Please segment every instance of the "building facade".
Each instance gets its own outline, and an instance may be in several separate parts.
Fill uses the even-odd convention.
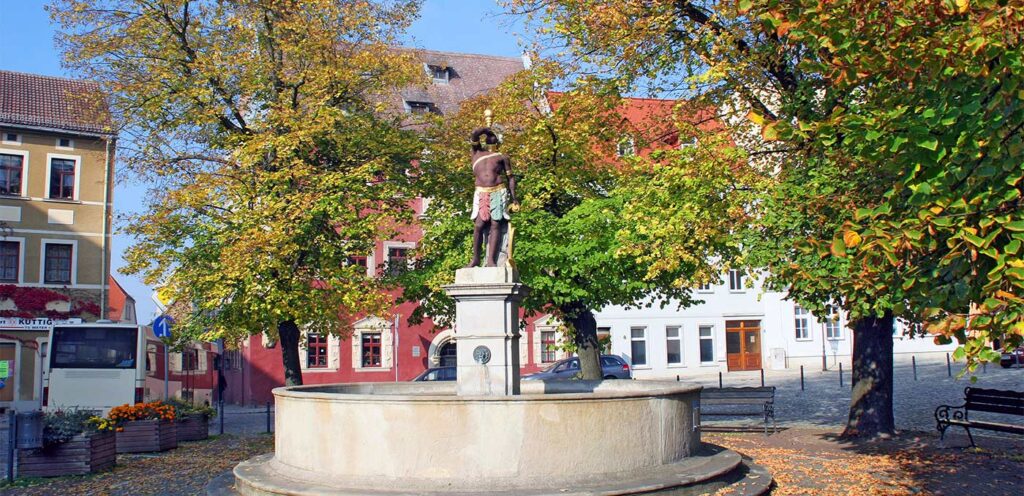
[[[108,311],[113,180],[116,139],[102,92],[96,83],[6,71],[0,71],[0,316],[5,320],[0,338],[0,377],[7,362],[8,377],[1,377],[0,407],[29,408],[39,403],[42,368],[41,358],[45,356],[46,327],[38,322],[68,319],[94,320],[106,318]]]

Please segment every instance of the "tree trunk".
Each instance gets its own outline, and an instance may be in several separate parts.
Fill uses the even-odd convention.
[[[893,406],[893,331],[894,319],[891,313],[887,313],[882,317],[864,317],[853,324],[853,347],[852,380],[853,388],[848,422],[841,436],[845,438],[862,437],[876,437],[880,435],[890,435],[895,433]]]
[[[580,302],[576,302],[560,307],[563,313],[573,329],[573,338],[580,364],[582,380],[599,380],[603,378],[603,373],[600,363],[600,347],[598,342],[596,320],[593,313]]]
[[[285,386],[297,386],[303,384],[301,367],[298,350],[300,334],[299,329],[295,322],[291,320],[283,321],[278,324],[279,341],[281,345],[282,359],[284,370],[285,382]]]

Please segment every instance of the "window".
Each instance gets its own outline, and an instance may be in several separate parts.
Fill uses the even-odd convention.
[[[674,364],[678,365],[682,363],[681,330],[680,326],[668,326],[666,330],[667,363],[671,365]]]
[[[541,331],[541,363],[548,363],[556,361],[557,346],[556,339],[556,331]]]
[[[839,340],[843,339],[842,332],[842,328],[840,324],[840,317],[837,309],[830,305],[826,307],[827,315],[825,321],[826,338],[832,340]]]
[[[363,333],[361,336],[361,345],[362,367],[382,367],[381,350],[381,333]]]
[[[597,336],[599,345],[601,349],[602,354],[611,354],[611,327],[597,327]]]
[[[794,310],[795,316],[794,324],[795,326],[795,338],[798,340],[810,340],[808,315],[808,311],[801,306],[797,305]]]
[[[696,147],[698,142],[697,141],[697,137],[693,136],[688,138],[680,138],[679,145],[679,149],[691,148]]]
[[[355,266],[360,268],[359,273],[363,274],[367,274],[368,264],[368,258],[365,256],[349,256],[346,261],[346,266]]]
[[[199,369],[198,362],[198,350],[194,349],[184,349],[181,354],[181,371],[195,371]]]
[[[225,370],[240,370],[242,363],[241,355],[241,351],[236,349],[237,350],[229,350],[225,351],[224,356],[224,363],[223,365]]]
[[[0,195],[22,196],[22,184],[24,172],[24,167],[25,157],[22,155],[6,154],[0,154]]]
[[[635,140],[631,137],[625,137],[618,142],[617,151],[617,155],[620,157],[626,157],[635,155]]]
[[[72,282],[73,248],[72,244],[44,243],[44,284],[68,284]]]
[[[74,149],[74,143],[72,139],[68,138],[57,138],[56,145],[57,148],[68,149]]]
[[[54,327],[51,345],[50,368],[82,368],[133,369],[135,365],[138,330],[131,328],[123,328],[89,327],[85,328],[67,327]]]
[[[714,347],[713,326],[707,325],[701,325],[699,328],[699,337],[700,359],[701,363],[710,363],[714,362]]]
[[[699,285],[697,289],[698,293],[699,292],[705,293],[712,292],[712,286],[710,282],[708,283],[704,283]]]
[[[437,110],[432,102],[426,102],[406,101],[406,109],[407,113],[414,114],[424,114],[433,113]]]
[[[450,78],[450,71],[448,67],[444,67],[436,65],[427,65],[428,72],[431,77],[435,83],[439,83],[444,84],[448,83]]]
[[[388,250],[387,273],[390,275],[395,275],[404,272],[408,267],[408,248],[398,247],[389,247]]]
[[[49,183],[49,198],[60,199],[73,199],[75,195],[75,179],[76,161],[71,159],[55,158],[50,158]]]
[[[2,241],[0,244],[0,282],[11,283],[15,283],[19,282],[20,252],[21,243],[14,241]]]
[[[730,291],[744,291],[743,274],[740,270],[733,269],[729,271],[729,281]]]
[[[646,354],[646,327],[631,327],[631,342],[632,364],[635,365],[647,365]]]
[[[313,333],[307,335],[307,368],[323,368],[327,367],[327,335]],[[379,354],[379,343],[378,345],[378,356]]]
[[[21,144],[22,142],[21,135],[16,133],[4,132],[2,142],[6,144]]]

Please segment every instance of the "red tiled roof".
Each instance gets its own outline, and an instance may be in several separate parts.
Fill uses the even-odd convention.
[[[94,82],[0,70],[0,125],[39,127],[91,134],[112,134],[109,111],[105,100],[98,84]]]
[[[127,302],[131,301],[134,302],[134,298],[130,296],[113,276],[108,276],[109,289],[108,296],[108,314],[107,318],[116,322],[126,320],[126,316],[124,312]]]

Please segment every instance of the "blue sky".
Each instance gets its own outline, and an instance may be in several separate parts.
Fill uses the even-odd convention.
[[[508,56],[521,55],[516,23],[504,15],[493,0],[426,0],[420,18],[410,30],[410,45],[428,49]],[[44,10],[45,1],[29,0],[0,0],[0,69],[56,76],[73,76],[62,69],[59,53],[55,47],[53,38],[55,30]],[[118,177],[115,193],[115,211],[121,213],[142,210],[148,186],[128,177]],[[151,289],[132,277],[117,273],[116,277],[138,303],[138,314],[140,321],[147,322],[155,315],[156,308],[150,297]],[[113,243],[113,270],[124,265],[121,255],[131,242],[130,238],[120,234],[116,225]]]

